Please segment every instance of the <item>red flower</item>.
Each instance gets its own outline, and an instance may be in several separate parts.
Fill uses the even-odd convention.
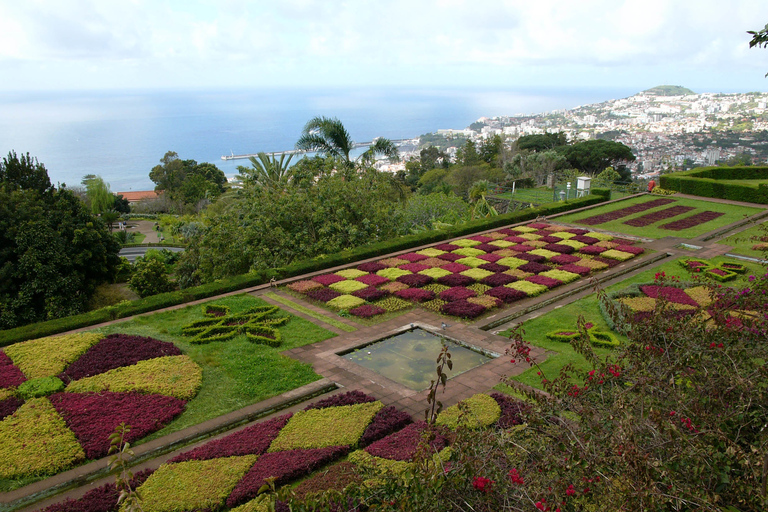
[[[518,473],[517,469],[514,468],[509,471],[509,476],[513,484],[523,485],[524,484],[524,480],[520,474]]]
[[[477,490],[487,493],[492,490],[492,486],[495,482],[485,477],[474,477],[472,485]]]

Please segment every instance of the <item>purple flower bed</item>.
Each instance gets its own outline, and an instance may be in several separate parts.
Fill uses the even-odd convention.
[[[382,314],[386,312],[386,310],[378,306],[373,305],[369,304],[364,304],[350,310],[349,313],[355,316],[362,318],[370,318]]]
[[[618,260],[596,256],[592,260],[598,261],[604,263],[608,265],[608,268],[612,268],[622,263]]]
[[[579,257],[565,254],[561,254],[553,257],[550,260],[551,262],[556,264],[563,265],[575,263],[581,260]]]
[[[389,279],[386,278],[373,273],[367,274],[354,279],[370,286],[378,286],[389,282]]]
[[[514,289],[503,286],[499,286],[485,292],[485,295],[491,296],[499,299],[506,303],[511,303],[516,301],[527,297],[527,294],[519,290]]]
[[[509,267],[496,263],[489,263],[478,266],[478,268],[492,272],[496,273],[503,272],[509,269]]]
[[[644,248],[636,246],[622,245],[618,245],[620,246],[615,247],[615,250],[630,253],[634,255],[639,255],[643,253],[644,252]]]
[[[516,258],[524,260],[529,262],[540,263],[547,261],[545,257],[537,254],[521,253],[514,256]]]
[[[510,236],[514,236],[519,235],[519,232],[509,228],[504,228],[496,231],[499,232],[497,233],[504,234]]]
[[[501,286],[517,281],[518,279],[510,275],[502,273],[496,273],[481,280],[481,284],[482,283],[488,286],[495,287]]]
[[[480,315],[485,311],[485,307],[477,304],[470,303],[465,300],[459,300],[452,302],[448,302],[441,307],[441,312],[448,315],[464,318],[472,319]]]
[[[557,279],[539,275],[529,276],[525,280],[533,283],[545,286],[548,288],[553,288],[559,286],[563,284],[563,282]]]
[[[458,286],[445,290],[439,294],[439,298],[449,302],[461,300],[476,296],[477,294],[475,291],[461,286]]]
[[[418,288],[409,288],[395,292],[395,295],[405,300],[419,303],[424,302],[431,300],[435,298],[435,294],[431,291]]]
[[[310,279],[321,284],[324,286],[328,286],[334,283],[346,280],[342,277],[334,274],[325,274],[317,276]]]
[[[223,438],[211,441],[197,448],[180,454],[169,461],[174,463],[195,460],[208,460],[216,458],[254,454],[260,455],[264,453],[291,417],[292,412],[273,419],[259,423],[229,435]]]
[[[715,219],[725,214],[719,212],[705,211],[681,220],[659,226],[663,229],[675,231],[680,231]]]
[[[357,268],[358,270],[366,272],[374,273],[387,268],[386,266],[377,262],[368,262],[358,265]]]
[[[580,253],[590,255],[597,255],[608,250],[608,248],[594,245],[590,245],[588,246],[582,247],[577,251]]]
[[[88,349],[85,354],[67,368],[59,377],[65,383],[86,377],[103,373],[116,368],[132,365],[140,361],[159,357],[181,355],[181,350],[171,343],[160,341],[153,338],[123,334],[111,334]]]
[[[312,290],[307,293],[307,297],[320,302],[327,302],[341,295],[342,294],[330,288],[323,288],[316,290]]]
[[[644,227],[657,222],[663,220],[677,216],[695,209],[694,207],[684,206],[674,206],[666,209],[641,216],[624,222],[623,224],[635,227]]]
[[[15,397],[10,397],[0,402],[0,420],[14,413],[23,403],[23,401]]]
[[[275,477],[275,485],[279,486],[308,474],[320,467],[346,454],[350,448],[346,446],[335,446],[319,449],[299,449],[279,452],[267,453],[261,456],[236,486],[226,501],[226,505],[231,508],[239,505],[257,496],[260,488],[265,484],[267,478]]]
[[[552,243],[542,247],[547,250],[548,250],[562,254],[570,254],[574,252],[575,248],[571,246],[562,244]]]
[[[412,418],[408,413],[399,410],[393,406],[389,406],[380,409],[366,429],[359,442],[360,447],[367,446],[395,432],[400,430],[412,422]]]
[[[494,240],[493,239],[487,236],[481,235],[475,235],[468,238],[470,240],[477,241],[483,243],[487,243]]]
[[[24,382],[26,378],[23,373],[18,367],[14,365],[12,361],[4,352],[0,351],[0,388],[14,387],[19,385]]]
[[[478,258],[489,262],[489,263],[493,263],[503,258],[504,257],[497,254],[490,253],[486,253],[488,254],[477,255]]]
[[[523,243],[509,247],[509,249],[517,252],[526,253],[535,249],[535,247]],[[527,242],[528,240],[522,239]]]
[[[600,241],[599,239],[585,235],[578,235],[570,239],[576,241],[586,244],[591,245],[596,243]]]
[[[681,289],[676,287],[665,287],[654,285],[646,285],[644,286],[640,286],[640,290],[649,297],[656,299],[661,297],[670,302],[698,307],[698,303]]]
[[[557,268],[560,270],[565,271],[577,274],[581,276],[587,275],[591,272],[591,268],[580,266],[576,264],[568,264]]]
[[[515,235],[504,238],[503,240],[506,241],[516,244],[524,244],[529,241],[528,239],[520,237],[518,232]],[[514,251],[514,246],[512,246],[512,247]]]
[[[438,283],[446,286],[455,287],[468,286],[474,283],[475,280],[467,276],[460,274],[456,273],[441,277],[437,281]]]
[[[630,239],[626,238],[616,237],[610,241],[618,245],[632,246],[635,242],[635,240]]]
[[[522,271],[536,274],[550,270],[552,270],[552,267],[545,265],[541,263],[534,262],[530,262],[520,266],[517,268]]]
[[[412,274],[401,276],[397,278],[397,281],[407,285],[411,287],[418,288],[422,287],[432,282],[433,278],[429,276],[421,274],[416,274]]]
[[[110,445],[108,437],[112,434],[116,426],[123,422],[131,426],[131,431],[126,437],[127,441],[132,442],[160,429],[184,410],[185,401],[173,397],[160,395],[148,395],[135,392],[125,393],[102,392],[98,393],[57,393],[50,396],[50,401],[69,427],[74,433],[84,450],[87,458],[96,459],[106,455]]]
[[[407,253],[409,254],[400,255],[396,257],[400,259],[406,260],[412,263],[420,261],[429,258],[426,256],[421,254],[413,253]]]
[[[443,243],[445,244],[438,244],[434,246],[434,249],[440,250],[448,252],[451,252],[460,248],[462,248],[460,246],[451,244]]]
[[[564,230],[564,232],[567,232],[580,236],[584,235],[590,231],[585,229],[579,228],[569,228]]]
[[[405,270],[407,270],[413,273],[416,273],[426,269],[430,268],[429,266],[417,263],[407,263],[409,264],[400,265],[398,268]]]
[[[549,235],[546,235],[541,237],[540,241],[546,242],[548,244],[555,244],[563,240],[561,238]]]
[[[454,262],[465,257],[461,255],[452,253],[448,252],[450,253],[445,253],[437,256],[437,258],[450,262]]]
[[[383,291],[372,286],[367,288],[353,292],[352,291],[352,295],[358,297],[367,301],[374,301],[385,297],[389,295],[387,292]]]
[[[73,499],[69,498],[62,502],[51,505],[42,510],[41,512],[113,512],[118,510],[118,500],[120,494],[114,483],[109,483],[87,492],[81,497],[77,499]],[[135,474],[130,481],[131,487],[135,489],[144,483],[155,470],[147,469]]]
[[[401,430],[382,439],[368,446],[365,450],[372,455],[390,460],[407,461],[411,461],[422,439],[422,433],[427,427],[426,422],[421,421],[409,425]],[[431,452],[435,453],[445,448],[448,444],[447,439],[442,435],[437,433],[434,440],[430,444]]]
[[[506,395],[496,392],[489,395],[496,400],[501,409],[501,416],[496,425],[501,428],[507,428],[524,423],[521,413],[529,408],[525,403],[514,399]]]
[[[470,269],[471,267],[462,264],[456,263],[448,263],[440,267],[440,268],[447,271],[455,273],[459,273]]]
[[[501,247],[495,245],[491,245],[487,243],[483,243],[481,244],[473,247],[476,249],[481,250],[487,253],[491,253],[496,251],[501,250]]]
[[[352,405],[375,402],[375,398],[358,390],[355,390],[338,394],[325,398],[306,406],[304,410],[322,409],[330,407],[334,407]]]
[[[578,221],[579,223],[587,225],[596,225],[604,223],[654,208],[675,202],[675,199],[662,198],[638,204],[628,207],[611,211],[606,213],[594,216]]]

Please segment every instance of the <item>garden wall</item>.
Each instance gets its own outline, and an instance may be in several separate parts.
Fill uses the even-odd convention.
[[[546,215],[552,215],[605,202],[610,198],[610,190],[593,189],[592,194],[586,197],[565,202],[550,203],[537,207],[489,218],[476,220],[446,229],[404,236],[385,241],[293,263],[289,266],[235,276],[199,286],[152,296],[77,315],[31,324],[0,332],[0,347],[25,340],[37,338],[131,316],[268,283],[273,278],[280,280],[351,263],[478,232],[527,221]]]
[[[722,182],[726,180],[768,180],[768,167],[762,166],[749,166],[745,167],[706,167],[660,176],[660,183],[661,188],[698,196],[726,199],[762,204],[768,204],[768,185],[762,183],[757,186],[744,185]]]

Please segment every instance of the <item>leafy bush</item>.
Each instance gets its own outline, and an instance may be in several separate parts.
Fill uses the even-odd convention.
[[[19,397],[28,400],[33,398],[44,397],[64,389],[64,382],[57,377],[51,376],[49,377],[41,377],[36,379],[28,380],[19,385],[16,391]]]
[[[128,282],[129,287],[142,298],[167,292],[174,290],[175,286],[170,280],[165,265],[156,259],[143,259],[137,261],[134,265],[134,270]]]
[[[485,394],[477,394],[462,401],[457,404],[446,409],[439,414],[436,421],[436,425],[442,425],[454,430],[460,426],[471,429],[475,429],[486,428],[496,423],[499,419],[501,415],[501,409],[496,400]]]

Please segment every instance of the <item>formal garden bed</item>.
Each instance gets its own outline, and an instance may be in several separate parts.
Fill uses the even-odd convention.
[[[299,412],[284,414],[253,425],[175,456],[153,472],[142,472],[133,483],[142,497],[142,509],[146,512],[177,510],[210,510],[269,511],[266,496],[260,496],[260,491],[270,478],[277,489],[303,479],[297,490],[304,496],[314,490],[326,490],[330,473],[335,486],[340,489],[360,479],[360,473],[369,476],[399,474],[412,466],[428,425],[424,422],[414,422],[409,415],[358,391],[352,391],[315,402]],[[453,430],[460,425],[473,429],[508,428],[521,423],[519,414],[524,405],[502,394],[476,395],[463,401],[461,406],[449,407],[438,415],[435,424],[436,433],[428,443],[428,449],[435,454],[433,462],[449,468]],[[117,494],[112,483],[90,491],[77,500],[69,500],[46,507],[45,512],[89,512],[118,510]],[[278,502],[278,508],[286,504]]]
[[[559,217],[559,221],[584,225],[607,231],[629,235],[656,239],[671,236],[686,238],[694,238],[763,211],[758,208],[711,202],[705,200],[677,197],[668,197],[640,196],[615,203],[590,209],[586,212],[573,213]]]
[[[449,316],[474,319],[492,310],[525,298],[536,296],[599,271],[611,268],[643,253],[644,249],[632,240],[582,229],[577,229],[544,223],[532,223],[525,226],[505,229],[439,244],[417,251],[362,264],[355,267],[291,283],[287,287],[292,293],[332,310],[361,319],[388,319],[392,314],[418,307]]]
[[[293,317],[253,297],[242,295],[219,300],[214,303],[137,318],[96,331],[41,338],[11,345],[0,350],[0,449],[4,455],[0,463],[0,489],[7,491],[86,462],[106,456],[109,448],[109,436],[122,421],[132,426],[128,441],[135,444],[205,421],[319,379],[309,366],[280,355],[279,351],[326,339],[335,335],[300,318]],[[219,335],[201,336],[215,327]]]
[[[732,246],[732,253],[760,259],[768,259],[768,224],[764,223],[754,225],[746,229],[717,242],[720,244]]]

